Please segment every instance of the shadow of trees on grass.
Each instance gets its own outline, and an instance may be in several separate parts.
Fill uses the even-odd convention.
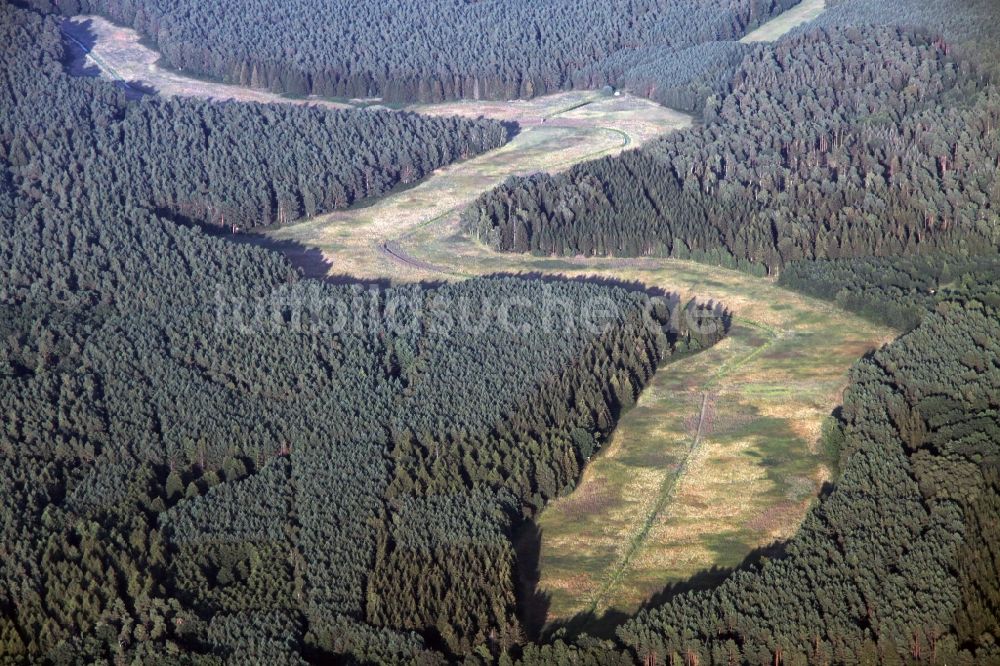
[[[530,586],[522,588],[520,600],[522,622],[530,639],[544,641],[558,638],[571,643],[585,636],[601,639],[614,639],[616,628],[642,611],[656,608],[672,601],[683,594],[710,590],[718,586],[736,572],[758,570],[765,561],[784,558],[787,541],[779,541],[753,550],[735,567],[713,567],[699,571],[687,579],[670,583],[644,601],[636,611],[628,612],[613,608],[600,613],[587,612],[579,613],[569,618],[546,622],[546,616],[551,606],[551,595],[538,588],[540,551],[542,540],[541,530],[532,522],[517,543],[518,549],[518,564],[521,571],[532,571],[532,575],[522,578],[521,582]]]

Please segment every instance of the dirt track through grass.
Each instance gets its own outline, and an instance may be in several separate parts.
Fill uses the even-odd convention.
[[[605,579],[591,601],[586,612],[592,614],[604,608],[631,564],[632,560],[644,545],[654,524],[662,517],[676,491],[679,480],[683,477],[690,460],[697,450],[701,442],[709,396],[706,392],[701,405],[697,428],[690,447],[674,474],[665,476],[653,507],[642,523],[638,531],[630,540],[622,558],[612,566]]]
[[[412,279],[414,268],[426,269],[426,262],[415,264],[394,244],[390,253],[385,250],[387,242],[399,242],[410,248],[413,235],[440,222],[454,220],[478,195],[502,183],[509,176],[561,171],[581,162],[616,153],[642,143],[671,130],[689,127],[693,121],[691,117],[628,95],[610,97],[591,92],[570,92],[527,101],[507,102],[461,102],[413,107],[414,111],[436,115],[488,116],[519,124],[519,132],[505,147],[463,162],[440,168],[416,186],[362,208],[339,211],[270,232],[276,238],[322,249],[331,261],[336,274]],[[435,270],[421,270],[420,277],[435,278]]]
[[[799,297],[782,293],[767,282],[742,279],[701,267],[668,262],[665,268],[628,271],[627,277],[644,275],[647,283],[717,296],[734,304],[739,313],[729,337],[710,351],[669,364],[655,375],[634,409],[625,415],[605,449],[590,462],[575,492],[549,505],[538,520],[541,533],[540,588],[549,598],[547,613],[550,622],[589,612],[598,618],[607,611],[631,612],[672,583],[688,580],[706,570],[736,566],[751,552],[792,535],[831,472],[832,463],[819,445],[820,425],[840,400],[849,366],[867,350],[889,340],[893,334]],[[764,304],[757,308],[742,299],[756,291]],[[600,489],[597,502],[591,488]]]
[[[136,83],[163,96],[175,96],[250,102],[314,104],[334,108],[349,108],[350,104],[318,99],[293,99],[267,91],[194,78],[161,66],[159,53],[142,43],[142,36],[132,29],[118,26],[98,15],[82,15],[65,20],[61,28],[74,45],[71,55],[70,71],[79,75],[95,64],[105,78],[129,84]],[[92,41],[93,45],[88,52],[84,45]]]

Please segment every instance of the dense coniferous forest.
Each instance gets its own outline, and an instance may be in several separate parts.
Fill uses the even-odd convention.
[[[1000,255],[964,255],[938,253],[927,255],[895,258],[865,257],[837,260],[792,262],[781,275],[778,284],[836,303],[845,308],[900,330],[909,330],[915,327],[928,311],[933,311],[942,300],[948,300],[955,293],[959,299],[973,298],[991,307],[1000,307]]]
[[[360,1],[331,0],[283,2],[280,7],[258,0],[231,2],[137,2],[116,0],[31,0],[31,5],[68,14],[97,13],[135,28],[152,39],[169,64],[187,71],[215,76],[230,82],[298,94],[429,102],[461,98],[508,99],[538,95],[570,88],[597,88],[650,57],[651,50],[661,57],[703,42],[733,39],[799,0],[629,0],[605,3],[582,3],[565,0],[531,2],[426,0]]]
[[[710,347],[726,332],[721,305],[655,299],[645,292],[582,282],[542,282],[498,276],[453,284],[382,288],[306,281],[275,253],[208,235],[196,224],[268,224],[351,204],[507,140],[500,124],[392,114],[148,99],[130,103],[110,84],[67,76],[56,18],[0,5],[0,264],[0,494],[0,657],[13,663],[250,663],[691,664],[990,664],[1000,662],[1000,285],[996,255],[1000,102],[987,64],[968,46],[988,33],[989,0],[971,0],[945,12],[937,2],[838,0],[819,23],[771,46],[721,43],[783,8],[780,2],[468,3],[292,3],[278,22],[267,4],[60,2],[30,2],[44,11],[100,11],[153,37],[174,66],[288,91],[410,99],[529,96],[557,89],[622,83],[660,102],[701,112],[703,125],[559,175],[518,179],[481,198],[464,216],[467,228],[496,249],[554,254],[670,255],[778,274],[781,284],[826,299],[909,332],[858,363],[826,444],[840,451],[840,474],[780,555],[736,572],[715,588],[670,596],[623,623],[607,641],[563,632],[531,644],[518,618],[518,562],[511,537],[551,499],[568,491],[655,371],[675,354]],[[707,331],[686,324],[705,315],[723,322]]]
[[[397,184],[413,183],[438,167],[503,145],[508,135],[503,125],[497,121],[426,117],[408,113],[333,111],[290,105],[226,104],[189,100],[146,99],[128,103],[115,91],[98,83],[60,84],[62,49],[59,33],[45,35],[33,48],[33,59],[26,55],[10,63],[7,108],[2,121],[8,159],[30,183],[28,191],[50,193],[64,200],[99,192],[127,191],[125,201],[201,222],[245,227],[266,225],[345,207],[361,199],[386,193]],[[43,163],[69,151],[84,177],[69,180],[60,165]],[[86,134],[74,130],[87,126]]]
[[[567,490],[652,374],[674,351],[712,345],[724,331],[691,330],[684,323],[716,308],[654,299],[642,291],[575,282],[550,283],[499,277],[443,286],[376,289],[303,280],[275,253],[209,236],[184,218],[212,222],[213,209],[240,210],[242,184],[216,186],[212,173],[228,154],[211,146],[238,142],[248,127],[277,125],[247,146],[246,158],[258,161],[250,180],[269,172],[280,192],[325,187],[289,162],[287,141],[327,136],[343,151],[377,129],[387,164],[421,151],[445,160],[503,139],[500,125],[356,112],[349,114],[152,99],[129,103],[107,82],[70,78],[63,70],[57,20],[4,4],[0,9],[4,43],[0,261],[7,267],[0,292],[0,393],[3,511],[0,568],[0,653],[14,660],[71,663],[95,659],[164,663],[249,658],[293,663],[339,655],[380,662],[498,649],[524,636],[515,614],[513,531],[551,498]],[[212,203],[184,209],[176,199],[192,189]],[[117,144],[129,158],[109,154]]]
[[[669,135],[644,148],[577,167],[562,175],[514,179],[481,199],[465,213],[466,228],[496,249],[540,254],[657,255],[696,259],[760,273],[780,273],[780,284],[829,300],[910,333],[857,365],[829,443],[841,450],[841,475],[779,557],[737,572],[715,589],[677,595],[623,623],[610,643],[582,638],[524,650],[522,664],[547,663],[555,659],[611,664],[623,659],[647,664],[996,663],[1000,611],[997,494],[1000,378],[996,201],[1000,200],[1000,104],[990,81],[995,7],[975,2],[954,5],[844,1],[813,25],[772,46],[734,47],[701,66],[704,127]],[[689,86],[670,103],[696,109],[697,87]],[[740,47],[746,57],[726,75],[725,58]]]
[[[713,41],[703,43],[675,52],[651,49],[644,55],[630,53],[627,57],[628,65],[615,80],[620,85],[668,107],[703,115],[705,104],[711,96],[725,93],[735,70],[747,54],[755,51],[754,47],[733,41]]]
[[[995,54],[995,21],[997,9],[993,0],[961,0],[953,5],[947,5],[931,0],[905,0],[892,4],[876,0],[827,0],[827,10],[816,19],[815,23],[827,26],[847,26],[866,25],[899,26],[906,28],[925,28],[937,31],[945,38],[984,54]]]
[[[617,635],[638,657],[689,663],[843,663],[995,663],[1000,657],[996,647],[998,574],[997,471],[1000,435],[1000,349],[997,311],[972,301],[962,304],[954,302],[926,318],[917,329],[856,367],[841,415],[842,454],[847,461],[835,490],[811,513],[781,559],[735,575],[714,591],[683,595],[624,624]]]
[[[923,253],[940,249],[994,253],[998,244],[996,200],[1000,198],[1000,97],[976,62],[956,55],[948,42],[930,32],[881,27],[813,29],[748,54],[734,75],[730,95],[710,97],[706,104],[704,128],[670,134],[639,150],[577,166],[565,173],[514,179],[482,197],[465,214],[466,228],[495,249],[543,254],[648,255],[691,258],[773,274],[790,261]]]

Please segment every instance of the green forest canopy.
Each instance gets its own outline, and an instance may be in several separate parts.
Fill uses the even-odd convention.
[[[379,135],[387,166],[414,150],[454,159],[465,142],[482,151],[484,137],[503,138],[496,123],[424,119],[416,116],[150,99],[130,103],[107,82],[70,78],[63,70],[57,20],[3,5],[3,126],[0,258],[9,269],[0,289],[0,398],[3,495],[0,607],[0,651],[7,657],[59,662],[123,657],[140,661],[270,654],[277,661],[296,662],[304,654],[351,654],[381,662],[437,650],[461,655],[499,629],[516,636],[513,530],[548,500],[572,487],[586,458],[595,452],[655,369],[681,343],[685,349],[713,344],[718,337],[670,325],[672,302],[653,302],[646,293],[586,283],[490,278],[443,286],[375,289],[302,280],[277,254],[206,234],[188,221],[212,223],[213,206],[240,205],[241,181],[218,185],[212,171],[249,126],[273,123],[279,130],[258,133],[246,156],[256,161],[250,180],[274,171],[275,187],[324,194],[324,172],[297,171],[286,156],[289,135],[306,145],[329,130],[341,150]],[[211,203],[177,210],[176,193],[192,189]],[[113,152],[120,143],[140,165],[130,166]],[[384,140],[389,129],[400,135],[395,154]]]
[[[382,97],[389,101],[430,102],[462,98],[507,99],[533,96],[570,88],[597,88],[655,55],[661,57],[707,41],[735,39],[798,0],[632,0],[582,3],[571,0],[508,2],[501,0],[292,0],[277,5],[263,0],[207,1],[31,0],[30,4],[47,11],[55,8],[67,14],[100,13],[151,38],[170,66],[244,85],[261,86],[282,92],[339,97]]]
[[[469,223],[522,217],[546,232],[528,236],[509,226],[510,250],[577,251],[579,241],[602,253],[638,253],[690,219],[724,219],[705,194],[726,186],[752,204],[744,226],[691,227],[690,257],[782,270],[787,285],[905,319],[915,330],[858,364],[830,441],[841,449],[843,473],[778,559],[735,573],[717,588],[674,596],[624,622],[610,641],[560,635],[531,644],[518,623],[512,531],[549,499],[571,488],[583,464],[672,349],[713,344],[695,331],[659,326],[670,314],[642,293],[588,284],[489,278],[448,286],[373,290],[305,281],[274,253],[212,237],[183,222],[213,223],[217,211],[274,221],[291,199],[302,213],[347,203],[336,192],[359,177],[330,145],[315,159],[341,165],[330,180],[320,169],[297,170],[280,151],[289,136],[265,131],[252,139],[245,190],[212,176],[226,145],[244,140],[245,128],[277,123],[309,152],[313,136],[343,142],[393,127],[400,140],[369,153],[379,189],[359,188],[352,201],[403,180],[402,155],[432,166],[505,140],[496,125],[420,119],[150,100],[132,106],[108,84],[66,76],[56,21],[4,4],[0,133],[0,259],[9,269],[0,285],[0,443],[5,510],[0,518],[0,654],[59,663],[115,659],[185,663],[243,659],[293,664],[339,656],[363,662],[440,661],[551,663],[997,663],[999,550],[1000,332],[991,230],[996,164],[995,95],[986,72],[952,49],[949,32],[976,25],[977,2],[948,14],[946,37],[908,28],[844,30],[842,21],[881,22],[875,1],[836,4],[840,23],[756,50],[738,63],[728,47],[701,47],[722,59],[698,73],[647,68],[706,115],[706,126],[672,135],[646,151],[581,167],[555,184],[573,216],[518,182]],[[454,318],[462,300],[481,303],[523,302],[514,328],[389,330],[379,324],[401,303]],[[592,298],[611,299],[616,311],[604,330],[535,327],[552,295],[580,308]],[[603,211],[646,206],[599,181],[623,165],[661,207],[638,228],[593,225]],[[734,159],[698,173],[692,156],[715,145],[732,146]],[[111,153],[122,136],[134,137],[145,169],[137,170]],[[326,317],[342,309],[357,313],[357,327],[332,336]],[[915,217],[918,193],[931,198],[938,218]],[[769,123],[747,124],[739,112],[746,104]],[[776,81],[830,84],[786,91]],[[935,15],[912,0],[914,21]],[[755,141],[741,144],[732,127],[744,128]],[[864,74],[843,86],[844,68]],[[181,197],[188,188],[199,193],[197,206]],[[923,260],[872,254],[927,254]],[[522,87],[520,74],[496,79]],[[877,290],[857,278],[883,278]],[[866,212],[865,228],[847,207]],[[664,163],[675,175],[653,178]]]
[[[774,275],[791,261],[925,253],[942,250],[995,254],[1000,240],[996,201],[1000,199],[1000,93],[973,60],[955,56],[949,43],[929,32],[882,28],[831,28],[806,31],[746,56],[735,72],[731,94],[708,99],[703,127],[669,134],[637,150],[579,165],[559,175],[540,174],[511,180],[480,197],[463,215],[466,229],[496,250],[560,255],[667,256],[695,259]]]

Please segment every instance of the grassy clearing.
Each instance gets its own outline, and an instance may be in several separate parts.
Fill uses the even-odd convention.
[[[399,262],[374,249],[393,239],[405,239],[408,248],[414,245],[409,240],[428,231],[436,239],[440,233],[455,234],[454,224],[463,208],[483,192],[502,183],[508,176],[560,171],[580,162],[619,152],[674,129],[690,126],[692,118],[631,96],[606,97],[590,92],[570,92],[529,100],[504,103],[464,101],[415,107],[410,110],[435,115],[487,116],[518,123],[520,131],[509,144],[497,150],[438,170],[420,184],[361,208],[339,211],[270,232],[273,237],[321,249],[332,263],[334,273],[374,278],[388,277],[401,280],[439,279],[441,275]]]
[[[500,271],[540,271],[573,277],[591,275],[641,282],[683,294],[719,299],[736,312],[730,337],[712,349],[669,365],[655,376],[633,410],[624,416],[609,445],[591,462],[575,492],[551,504],[538,518],[542,537],[540,589],[549,597],[548,620],[566,620],[580,613],[631,612],[672,583],[688,580],[713,567],[737,567],[751,552],[792,536],[824,482],[829,479],[833,465],[818,445],[822,422],[839,403],[850,366],[867,351],[893,338],[893,333],[816,300],[779,289],[772,282],[721,269],[674,260],[499,257],[460,236],[429,226],[412,235],[407,246],[429,263],[456,275]],[[691,450],[705,394],[708,398],[699,446]]]
[[[834,466],[819,445],[822,424],[841,399],[850,366],[867,351],[891,340],[895,334],[822,302],[777,288],[772,281],[690,262],[656,259],[556,258],[498,255],[458,234],[455,220],[447,216],[408,235],[405,245],[428,264],[453,277],[494,272],[542,272],[570,277],[599,276],[658,286],[686,298],[693,295],[719,300],[734,310],[734,325],[728,338],[709,351],[671,363],[655,376],[633,410],[624,416],[610,443],[588,466],[575,492],[552,503],[538,518],[542,537],[540,589],[548,598],[548,620],[567,620],[580,613],[631,612],[672,583],[685,581],[715,567],[737,567],[751,552],[792,536]],[[691,450],[706,393],[708,399],[699,446]]]
[[[312,104],[333,108],[352,108],[351,104],[336,102],[314,98],[294,98],[276,93],[187,76],[159,65],[160,54],[145,44],[141,35],[132,29],[118,26],[100,16],[84,15],[63,21],[63,31],[68,35],[86,43],[91,35],[95,42],[90,54],[84,54],[80,48],[75,48],[69,70],[77,75],[92,64],[97,66],[105,78],[128,82],[141,82],[162,96],[196,97],[210,99],[270,103]]]
[[[826,8],[826,0],[802,0],[799,4],[785,12],[743,37],[740,41],[744,43],[761,42],[770,42],[775,41],[795,28],[818,17]]]
[[[597,276],[654,285],[688,298],[693,295],[723,301],[735,314],[730,337],[709,351],[671,363],[655,376],[602,452],[589,464],[575,492],[550,504],[538,519],[541,532],[540,589],[548,598],[547,619],[564,621],[584,612],[599,616],[632,611],[672,583],[687,581],[713,568],[738,566],[751,552],[792,536],[834,466],[819,445],[822,422],[840,402],[850,366],[867,351],[891,340],[895,334],[825,303],[777,288],[772,281],[695,263],[660,259],[556,258],[498,255],[459,234],[455,217],[445,216],[408,233],[405,247],[434,269],[436,278],[500,272],[541,272],[569,277]],[[692,447],[706,393],[708,397],[699,446]]]
[[[633,563],[637,557],[646,547],[650,532],[670,506],[690,464],[696,458],[705,428],[706,417],[709,410],[709,393],[704,393],[697,426],[691,438],[690,448],[679,459],[671,460],[661,456],[657,466],[667,471],[646,516],[638,526],[625,546],[621,556],[606,569],[602,581],[589,602],[586,612],[593,614],[606,608],[608,602],[615,594],[633,568]]]
[[[538,518],[542,539],[539,588],[548,598],[546,617],[551,621],[583,613],[630,612],[673,582],[686,581],[708,568],[737,566],[750,552],[793,534],[833,466],[818,444],[823,421],[838,403],[851,365],[866,352],[894,335],[829,305],[777,288],[771,281],[694,263],[659,259],[545,258],[495,254],[459,233],[458,214],[466,203],[512,174],[559,170],[599,155],[615,153],[692,122],[690,118],[639,99],[576,92],[516,102],[463,102],[411,108],[425,114],[488,116],[519,123],[522,131],[504,148],[440,170],[426,180],[365,207],[340,212],[274,231],[273,236],[320,249],[336,274],[401,281],[456,279],[491,273],[539,272],[570,277],[596,276],[657,286],[686,298],[695,295],[724,302],[735,314],[731,336],[709,351],[678,360],[657,374],[597,457],[587,467],[576,491],[552,503]],[[146,80],[163,93],[289,102],[266,93],[187,79],[155,67],[156,54],[138,44],[135,34],[94,18],[98,56],[126,78]]]
[[[542,542],[540,587],[550,596],[549,619],[568,618],[582,612],[632,611],[671,583],[687,580],[711,567],[736,567],[751,551],[792,535],[829,472],[830,463],[816,445],[822,420],[839,400],[847,368],[857,359],[859,348],[877,345],[886,334],[862,322],[846,322],[832,312],[824,325],[828,339],[823,367],[818,368],[811,334],[762,338],[750,327],[737,324],[729,338],[712,350],[667,366],[621,422],[612,443],[588,468],[577,491],[553,503],[539,518]],[[594,482],[621,489],[607,494],[621,498],[617,505],[603,506],[601,511],[617,520],[576,522],[567,516],[567,507]],[[774,367],[761,349],[774,348],[795,360],[794,366]],[[815,306],[803,300],[780,310],[787,313]],[[691,448],[695,420],[701,424],[699,446]],[[698,396],[708,396],[704,412],[698,410]],[[669,464],[682,459],[688,451],[686,465]],[[601,555],[616,553],[611,563]]]

